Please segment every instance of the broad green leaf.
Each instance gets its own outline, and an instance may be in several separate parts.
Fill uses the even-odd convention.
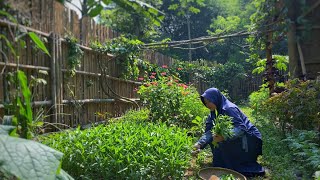
[[[33,32],[29,32],[28,34],[33,41],[37,46],[39,48],[48,55],[50,56],[50,55],[46,47],[39,37]]]
[[[0,171],[6,172],[15,176],[20,179],[33,179],[31,180],[56,179],[56,174],[60,164],[60,160],[64,154],[37,142],[24,139],[16,138],[4,135],[0,135],[0,150],[1,154],[0,158],[0,162],[3,162],[0,166]]]
[[[94,17],[100,14],[100,13],[103,9],[103,6],[99,4],[97,6],[91,9],[89,13],[88,13],[90,17]]]
[[[9,134],[11,130],[15,129],[15,126],[4,125],[0,125],[0,135],[8,135]]]

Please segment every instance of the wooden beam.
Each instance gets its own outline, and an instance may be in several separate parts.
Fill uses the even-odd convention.
[[[41,66],[25,65],[21,64],[17,65],[16,63],[10,63],[0,62],[0,66],[15,67],[19,66],[19,68],[29,69],[42,70],[50,71],[50,68],[48,67]]]
[[[129,102],[128,100],[124,99],[84,99],[80,100],[63,100],[62,102],[63,104],[78,103],[109,103],[114,102],[118,100],[124,102]],[[52,105],[52,101],[50,100],[48,101],[37,101],[31,102],[31,105],[34,106],[50,106]],[[131,101],[140,101],[140,99],[138,98],[130,98]],[[0,104],[0,109],[5,107],[4,106],[3,104]]]
[[[22,25],[11,22],[6,20],[0,19],[0,26],[4,26],[8,27],[12,26],[20,28],[23,28],[28,31],[33,32],[42,36],[48,37],[49,38],[51,33],[46,33],[29,27]],[[91,48],[80,44],[78,44],[80,48],[86,50],[91,51],[95,51]],[[65,42],[67,41],[63,38],[61,38],[59,39],[63,42]],[[110,57],[113,57],[113,55],[108,53],[106,55]]]
[[[127,82],[127,83],[131,83],[139,85],[142,85],[143,83],[130,80],[127,80],[119,78],[114,77],[107,75],[105,75],[106,78],[111,79],[118,81]],[[81,71],[76,71],[75,70],[76,74],[81,74],[85,75],[96,76],[100,77],[101,75],[100,73],[96,73]],[[66,72],[69,70],[65,69],[62,69],[62,72]]]
[[[305,17],[306,16],[312,11],[320,5],[320,0],[319,0],[313,4],[307,11],[303,13],[300,17]]]
[[[37,101],[31,102],[32,107],[33,106],[37,106],[35,107],[40,106],[45,106],[52,105],[52,101],[50,100],[48,101]],[[5,107],[4,106],[3,104],[0,104],[0,109]]]
[[[115,99],[84,99],[82,100],[63,100],[62,102],[63,104],[74,103],[107,103],[114,102],[117,100]],[[134,101],[138,101],[141,99],[137,98],[132,98],[130,100]],[[118,99],[121,101],[126,102],[130,102],[124,99]]]

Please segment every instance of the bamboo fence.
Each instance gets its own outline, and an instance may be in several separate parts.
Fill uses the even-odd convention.
[[[112,58],[110,54],[105,55],[94,51],[88,47],[90,42],[95,41],[103,42],[107,39],[111,39],[120,35],[107,27],[95,23],[95,21],[87,17],[79,18],[76,12],[53,0],[10,0],[12,6],[17,17],[24,17],[19,25],[0,18],[0,33],[7,35],[10,41],[15,41],[9,37],[13,30],[24,29],[28,31],[37,33],[44,41],[50,52],[51,57],[43,53],[38,50],[27,36],[25,38],[25,47],[15,46],[16,50],[19,55],[19,62],[12,54],[6,46],[4,41],[0,39],[0,51],[2,52],[0,56],[0,118],[6,114],[4,104],[9,101],[13,88],[7,80],[8,74],[16,70],[17,66],[27,74],[29,83],[31,79],[31,76],[44,79],[47,83],[31,87],[33,111],[35,118],[44,118],[45,122],[66,124],[68,128],[103,121],[107,117],[117,117],[122,115],[126,111],[135,107],[132,101],[139,101],[139,97],[134,90],[142,83],[118,78],[122,68],[118,63],[116,58]],[[68,46],[64,36],[70,33],[79,40],[81,49],[85,52],[81,60],[81,66],[77,68],[74,77],[69,77],[67,64]],[[141,55],[144,59],[160,66],[165,65],[171,66],[174,62],[172,58],[165,56],[160,53],[150,50],[145,52]],[[107,64],[108,74],[102,77],[101,71],[99,67],[99,60]],[[194,82],[200,94],[209,86],[199,81],[200,82]],[[256,90],[256,86],[252,88],[245,86],[240,91]],[[103,89],[103,85],[107,85],[108,89]],[[47,75],[41,72],[44,71],[48,72]],[[125,98],[115,98],[120,96]],[[42,115],[38,115],[41,111]]]

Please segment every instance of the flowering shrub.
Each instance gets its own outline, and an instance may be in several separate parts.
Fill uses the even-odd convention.
[[[192,121],[198,116],[197,120],[208,114],[208,110],[202,104],[199,98],[199,95],[194,87],[181,83],[171,77],[160,76],[159,80],[154,80],[154,76],[150,75],[150,80],[140,87],[138,91],[143,101],[150,110],[150,119],[153,121],[160,121],[168,123],[170,125],[177,125],[188,128],[192,127]]]

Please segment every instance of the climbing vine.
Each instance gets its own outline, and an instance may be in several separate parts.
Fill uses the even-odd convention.
[[[139,74],[139,70],[138,66],[139,56],[141,48],[142,42],[138,40],[134,40],[127,38],[123,36],[120,36],[120,37],[112,39],[111,41],[106,41],[106,42],[102,44],[98,42],[95,42],[91,44],[91,48],[96,51],[100,52],[104,54],[112,54],[116,60],[117,65],[121,66],[121,68],[120,77],[124,79],[137,79]]]
[[[68,72],[70,77],[72,77],[74,76],[76,72],[76,68],[81,66],[81,58],[82,58],[84,54],[80,47],[78,43],[78,41],[74,36],[70,35],[66,36],[65,38],[68,45],[68,58],[67,56],[68,64]]]

